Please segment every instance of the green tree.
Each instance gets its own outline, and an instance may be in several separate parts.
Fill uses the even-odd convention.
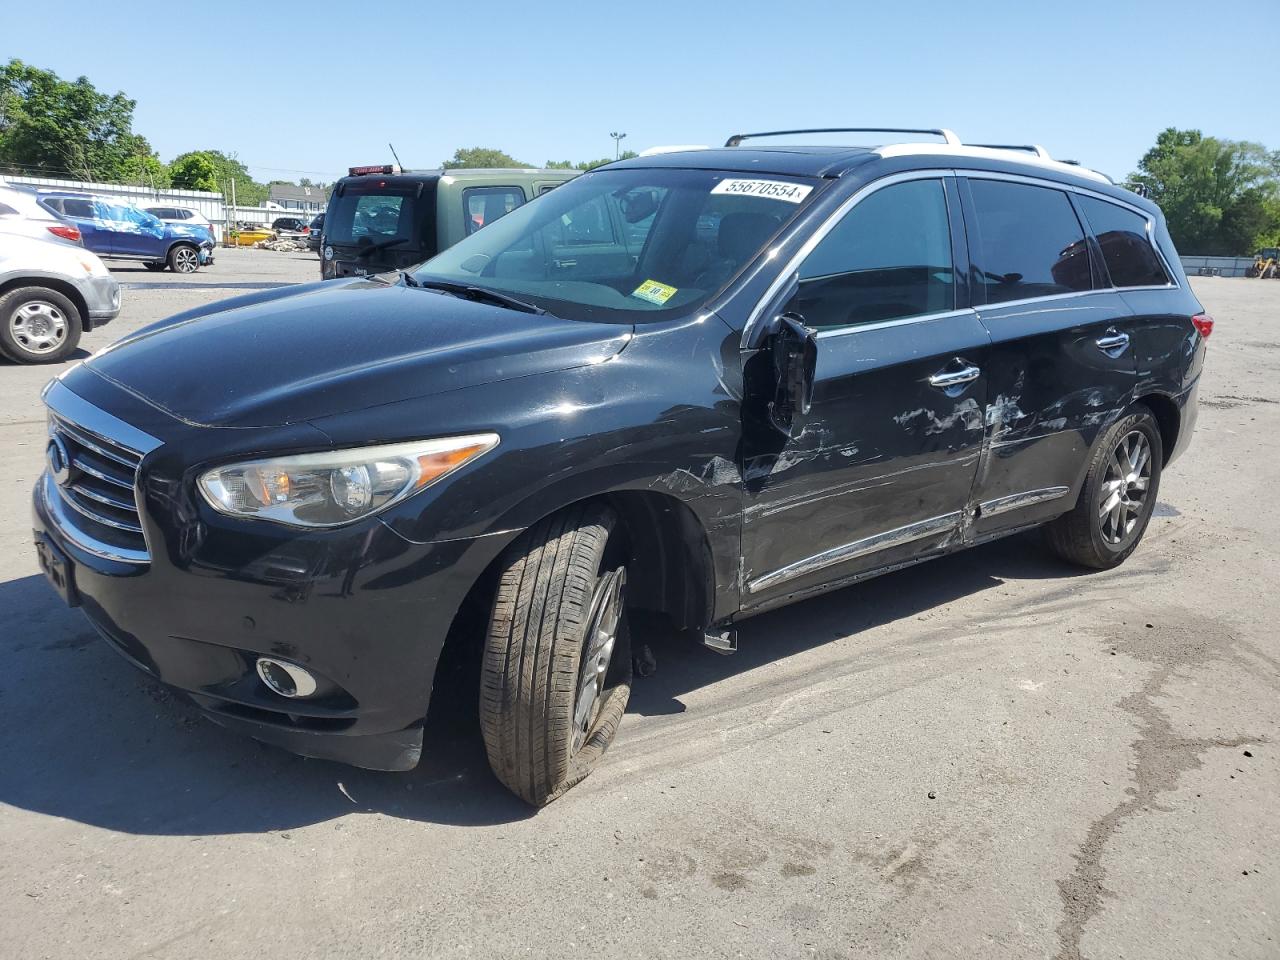
[[[171,186],[169,168],[160,159],[147,140],[140,135],[132,134],[129,154],[124,162],[121,179],[126,183],[159,188]]]
[[[136,168],[138,143],[131,130],[135,102],[120,92],[110,95],[98,91],[85,76],[68,82],[54,74],[11,58],[0,70],[0,164],[51,176],[103,181],[120,180]]]
[[[1184,253],[1206,255],[1247,255],[1257,248],[1261,239],[1280,229],[1276,216],[1275,200],[1280,191],[1280,166],[1276,157],[1259,144],[1205,137],[1200,130],[1165,129],[1158,137],[1155,146],[1145,154],[1129,183],[1145,186],[1148,196],[1163,208],[1174,241]]]
[[[268,191],[267,186],[254,180],[242,162],[233,154],[227,154],[222,151],[209,149],[185,153],[174,159],[170,166],[172,170],[187,158],[193,156],[205,157],[213,166],[214,173],[213,181],[216,185],[211,189],[222,193],[230,200],[229,182],[234,181],[236,202],[240,206],[260,206],[265,201]],[[186,188],[190,189],[208,189],[206,188]]]
[[[461,148],[455,150],[453,157],[443,162],[442,166],[446,168],[523,168],[529,165],[516,160],[508,154],[498,149],[481,147]]]
[[[204,152],[191,152],[176,158],[170,165],[171,186],[178,189],[214,192],[221,192],[221,186],[218,179],[218,170],[213,158]]]

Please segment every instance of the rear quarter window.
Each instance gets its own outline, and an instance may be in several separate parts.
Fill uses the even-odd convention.
[[[1065,192],[1056,189],[1013,182],[973,178],[968,182],[979,233],[976,262],[988,304],[1091,290],[1093,283],[1085,233]]]
[[[1078,199],[1100,247],[1112,284],[1118,287],[1164,286],[1171,282],[1150,240],[1147,219],[1138,213],[1100,199],[1084,196]]]
[[[488,186],[463,189],[462,198],[466,231],[468,235],[513,211],[525,202],[525,195],[519,186]]]

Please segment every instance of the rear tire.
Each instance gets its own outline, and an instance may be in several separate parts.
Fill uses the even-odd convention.
[[[168,265],[173,272],[187,274],[196,272],[199,268],[199,253],[196,248],[187,244],[177,244],[170,250],[167,259]]]
[[[480,721],[490,765],[503,784],[534,807],[546,805],[586,777],[602,758],[622,718],[630,692],[631,668],[625,594],[626,570],[615,513],[604,504],[592,503],[571,507],[539,522],[523,534],[504,556],[486,637],[480,689]]]
[[[1088,472],[1077,503],[1073,510],[1049,523],[1044,528],[1047,543],[1054,552],[1067,561],[1094,569],[1107,569],[1119,565],[1134,551],[1143,536],[1156,502],[1163,460],[1162,439],[1157,422],[1148,408],[1139,404],[1132,407],[1095,441]]]
[[[45,287],[28,286],[12,289],[0,298],[0,353],[13,361],[26,364],[44,364],[61,362],[77,348],[82,332],[82,318],[76,305],[62,293]]]

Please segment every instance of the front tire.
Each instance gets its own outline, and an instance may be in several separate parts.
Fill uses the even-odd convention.
[[[73,352],[79,343],[82,331],[82,319],[78,309],[72,301],[60,292],[45,287],[29,286],[13,289],[0,298],[0,353],[14,361],[27,364],[43,364],[60,362]]]
[[[1072,511],[1045,526],[1046,539],[1051,549],[1066,561],[1094,569],[1106,569],[1120,565],[1136,548],[1146,529],[1156,502],[1163,460],[1162,438],[1155,418],[1146,406],[1134,405],[1120,420],[1104,431],[1095,444],[1086,478],[1078,502]]]
[[[480,720],[490,766],[505,786],[534,806],[546,805],[586,777],[603,756],[622,718],[630,692],[631,666],[626,610],[626,568],[616,514],[602,503],[574,506],[539,522],[523,534],[504,556],[486,637],[480,689]]]
[[[196,272],[199,268],[199,253],[196,248],[186,244],[180,244],[173,247],[169,252],[167,259],[170,268],[173,272],[187,274]]]

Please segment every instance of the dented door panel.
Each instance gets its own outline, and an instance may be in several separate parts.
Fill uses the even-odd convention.
[[[808,592],[863,571],[909,559],[957,540],[962,512],[971,489],[983,440],[983,413],[987,400],[987,333],[971,310],[854,330],[820,338],[813,408],[793,440],[761,427],[743,433],[743,479],[744,609],[765,605],[777,597]],[[949,388],[936,387],[929,378],[967,364],[979,368],[977,379]]]
[[[980,317],[990,333],[989,400],[985,415],[986,432],[973,500],[976,517],[973,528],[974,536],[1044,519],[1065,511],[1074,501],[1086,457],[1097,436],[1131,401],[1137,377],[1134,318],[1120,294],[1099,290],[1090,294],[978,308]],[[1106,347],[1107,343],[1122,343],[1127,336],[1129,345]]]

